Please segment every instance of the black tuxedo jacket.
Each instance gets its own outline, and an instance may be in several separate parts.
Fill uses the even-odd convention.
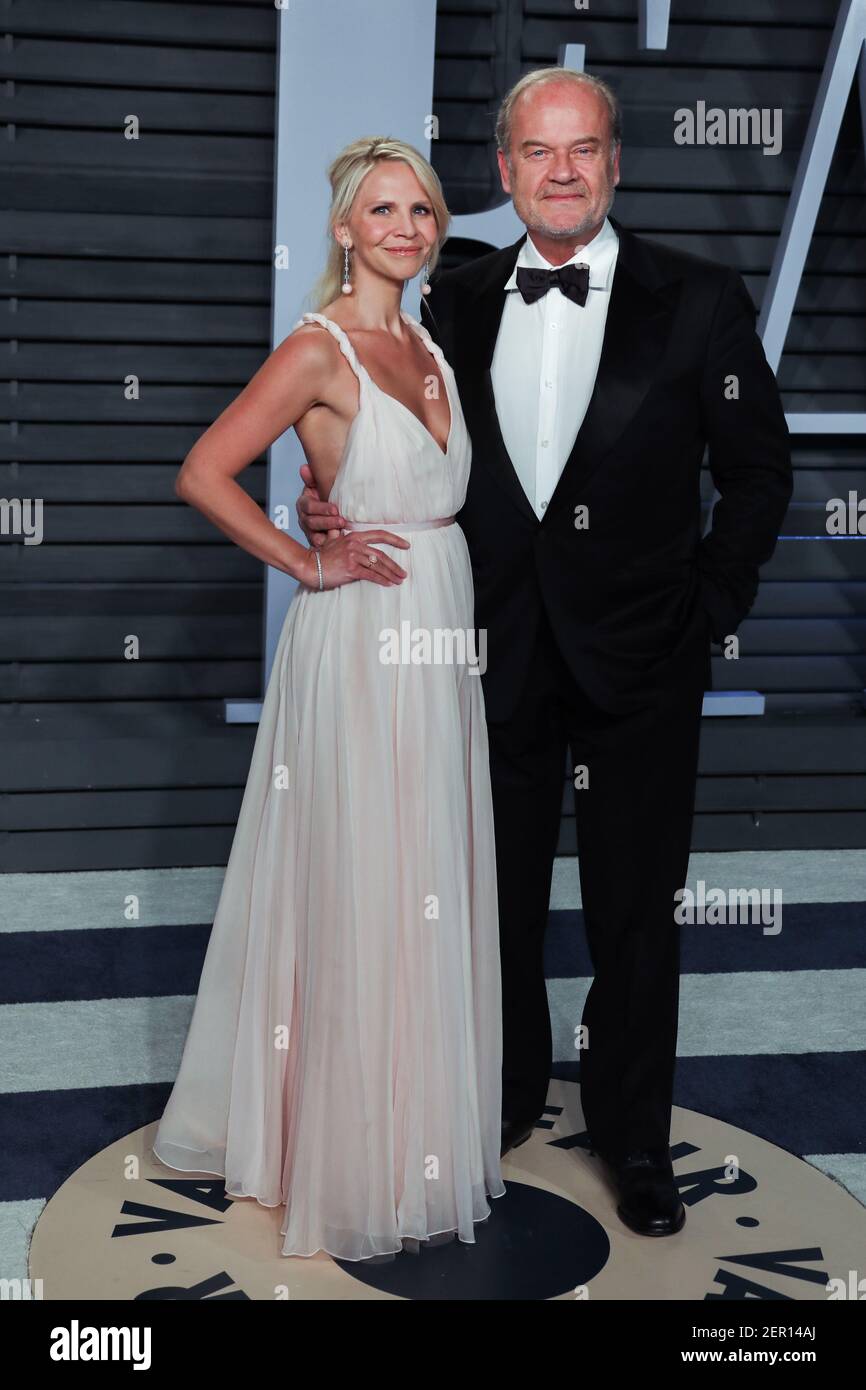
[[[453,368],[472,443],[472,465],[465,503],[457,517],[468,541],[474,577],[476,626],[487,631],[487,668],[483,681],[488,719],[506,719],[515,706],[527,675],[539,618],[545,609],[562,653],[578,683],[596,702],[613,713],[633,709],[696,661],[704,668],[705,689],[711,688],[710,643],[733,633],[755,601],[760,566],[771,557],[792,491],[789,435],[774,376],[755,330],[756,310],[739,273],[709,260],[658,244],[632,233],[610,217],[620,239],[599,366],[587,412],[542,521],[537,520],[506,451],[496,413],[490,369],[505,298],[504,290],[523,240],[433,278],[421,317]],[[710,533],[701,537],[700,473],[705,447],[718,498]],[[588,525],[576,526],[576,508],[588,508]]]

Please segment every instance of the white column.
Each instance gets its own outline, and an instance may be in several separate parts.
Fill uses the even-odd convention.
[[[280,14],[276,122],[274,248],[287,247],[288,265],[273,271],[272,348],[289,334],[302,312],[311,307],[305,300],[324,265],[327,249],[326,224],[330,195],[326,172],[331,161],[346,144],[362,136],[389,135],[409,142],[430,158],[429,121],[433,108],[436,0],[283,0]],[[302,486],[298,472],[305,458],[294,430],[289,429],[270,448],[268,474],[268,513],[273,521],[282,508],[288,510],[290,533],[300,538],[293,506]],[[270,674],[274,653],[296,581],[268,566],[266,584],[263,690]],[[231,722],[256,721],[261,702],[226,700],[226,718]],[[404,307],[417,316],[419,311],[419,287],[415,281],[404,293]]]

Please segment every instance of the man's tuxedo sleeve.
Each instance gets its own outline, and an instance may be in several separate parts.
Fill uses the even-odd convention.
[[[453,367],[451,337],[452,313],[452,293],[449,285],[439,278],[430,282],[430,293],[421,299],[421,320],[450,363]]]
[[[730,269],[712,318],[701,384],[701,399],[711,476],[718,492],[710,532],[700,540],[697,559],[703,604],[710,618],[713,641],[720,642],[735,631],[752,606],[758,589],[759,567],[771,558],[793,489],[789,434],[776,381],[755,328],[756,310],[740,274]]]

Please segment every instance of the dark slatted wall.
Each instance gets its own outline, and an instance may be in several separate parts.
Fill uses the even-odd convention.
[[[269,349],[276,9],[266,0],[0,0],[0,108],[7,126],[0,154],[2,267],[8,339],[0,388],[0,498],[44,498],[44,541],[33,547],[0,536],[0,870],[225,862],[255,731],[223,726],[222,697],[259,693],[262,568],[173,495],[172,479],[191,442],[250,377]],[[490,136],[497,99],[525,68],[555,61],[560,43],[587,43],[587,67],[615,82],[625,105],[625,152],[615,211],[633,229],[738,266],[759,304],[836,10],[836,0],[674,0],[669,49],[654,55],[637,50],[636,0],[612,0],[578,13],[570,0],[439,0],[435,108],[442,124],[433,153],[454,212],[477,211],[502,201]],[[866,837],[866,722],[862,717],[866,575],[863,544],[822,539],[825,500],[863,485],[865,440],[796,438],[797,497],[755,609],[741,630],[742,658],[736,665],[715,656],[715,687],[765,690],[770,712],[764,720],[705,721],[695,846],[716,848],[863,844]],[[852,98],[780,373],[789,409],[866,407],[866,210],[858,107]],[[774,159],[748,149],[683,150],[671,143],[672,110],[700,99],[720,105],[783,107],[785,150]],[[242,476],[254,496],[264,501],[264,462]],[[123,658],[127,637],[140,639],[140,660]],[[140,140],[123,138],[129,115],[140,120]],[[562,849],[574,850],[566,798]],[[128,375],[140,379],[139,400],[123,396]]]
[[[8,126],[0,152],[5,335],[0,436],[0,497],[43,499],[43,543],[0,545],[0,750],[3,762],[0,868],[15,869],[220,862],[227,853],[251,750],[253,731],[223,726],[221,697],[260,693],[262,568],[172,493],[173,479],[190,444],[249,378],[269,351],[276,9],[263,3],[165,3],[155,0],[0,0],[0,109]],[[251,466],[241,481],[263,502],[264,459]],[[141,643],[138,661],[124,657],[131,634]],[[124,138],[130,115],[139,118],[139,139]],[[126,399],[125,381],[139,378],[138,399]]]
[[[528,69],[556,62],[560,44],[586,44],[586,69],[612,82],[624,106],[624,148],[614,213],[637,232],[737,267],[760,307],[838,6],[838,0],[674,0],[667,50],[639,51],[636,0],[609,0],[580,12],[567,0],[440,0],[436,101],[441,134],[433,155],[454,211],[480,211],[505,201],[492,160],[493,119],[501,92]],[[792,437],[797,487],[776,554],[765,569],[757,603],[740,630],[740,660],[713,655],[715,689],[758,689],[767,695],[764,719],[704,720],[695,847],[862,845],[866,840],[866,727],[862,695],[866,679],[866,539],[836,540],[826,536],[826,501],[855,491],[866,497],[866,438],[816,435]],[[866,410],[866,177],[860,107],[855,92],[849,102],[778,376],[788,412]],[[702,100],[709,106],[783,108],[783,152],[766,157],[759,148],[675,146],[673,112]],[[562,848],[572,851],[571,798],[566,786]],[[712,483],[705,470],[705,500],[712,498]]]

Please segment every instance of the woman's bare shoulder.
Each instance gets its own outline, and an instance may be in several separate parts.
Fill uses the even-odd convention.
[[[339,354],[339,348],[333,336],[321,325],[315,322],[301,322],[281,342],[278,349],[298,362],[309,362],[314,365],[317,361],[329,361],[333,359],[335,348]]]
[[[282,370],[290,371],[295,378],[301,377],[313,385],[319,385],[332,378],[341,355],[340,348],[333,335],[316,323],[301,323],[284,338],[271,355],[273,364]]]

